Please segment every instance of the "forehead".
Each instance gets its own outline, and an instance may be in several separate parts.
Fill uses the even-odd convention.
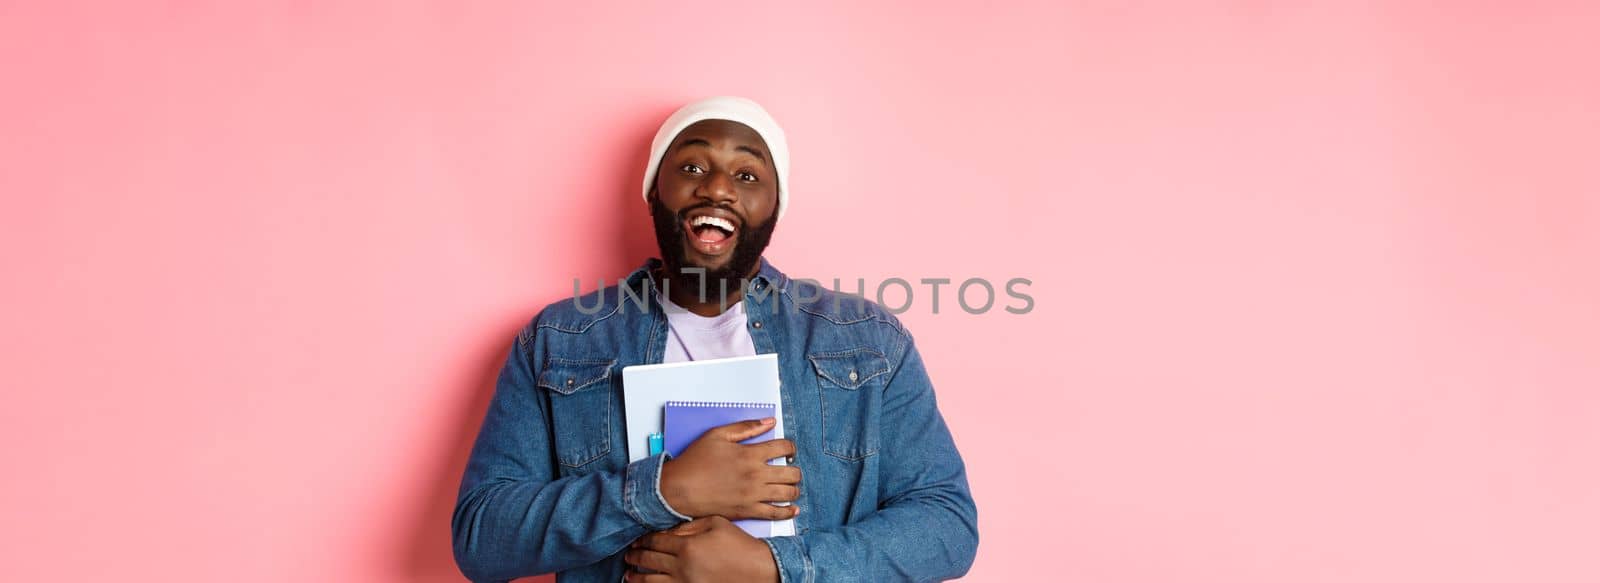
[[[676,136],[671,149],[677,149],[692,141],[705,141],[712,149],[721,149],[750,148],[762,153],[764,158],[768,149],[764,140],[755,130],[743,124],[727,120],[702,120],[687,127]]]

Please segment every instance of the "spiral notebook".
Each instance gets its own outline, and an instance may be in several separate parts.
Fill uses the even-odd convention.
[[[777,405],[770,403],[749,403],[693,401],[670,401],[664,405],[664,430],[663,434],[664,450],[672,456],[678,456],[695,440],[712,428],[742,421],[755,420],[774,416]],[[763,538],[772,536],[772,521],[756,519],[734,520],[736,525],[752,536]],[[740,441],[745,444],[764,442],[773,439],[773,431],[770,429],[762,434]]]
[[[769,403],[748,403],[693,401],[670,401],[664,405],[664,429],[663,434],[664,450],[676,458],[687,446],[709,429],[723,425],[748,420],[757,420],[775,415],[777,405]],[[745,444],[764,442],[773,438],[773,430],[769,430],[759,435],[740,442]]]

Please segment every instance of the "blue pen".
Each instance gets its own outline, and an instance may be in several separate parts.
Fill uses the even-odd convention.
[[[655,433],[650,433],[647,438],[649,455],[653,457],[661,453],[663,449],[663,435],[657,432]]]

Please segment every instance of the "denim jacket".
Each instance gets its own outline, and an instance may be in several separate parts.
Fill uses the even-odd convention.
[[[785,276],[764,260],[745,295],[748,324],[757,352],[779,355],[783,424],[797,448],[794,462],[802,471],[795,536],[767,538],[783,582],[936,580],[959,577],[969,569],[978,543],[976,508],[969,491],[964,464],[936,404],[933,388],[910,335],[895,318],[877,304]],[[520,332],[504,366],[464,474],[452,520],[453,550],[460,569],[473,581],[500,581],[558,571],[557,581],[617,583],[627,567],[621,557],[629,543],[647,533],[671,528],[685,519],[667,505],[657,486],[666,453],[629,463],[622,412],[621,367],[662,362],[667,330],[665,314],[654,300],[653,259],[619,285],[549,305]]]

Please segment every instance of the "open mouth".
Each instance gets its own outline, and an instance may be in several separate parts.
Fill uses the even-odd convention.
[[[691,247],[702,254],[714,256],[723,254],[731,250],[736,241],[737,227],[734,220],[708,212],[693,212],[686,220],[684,226]]]

